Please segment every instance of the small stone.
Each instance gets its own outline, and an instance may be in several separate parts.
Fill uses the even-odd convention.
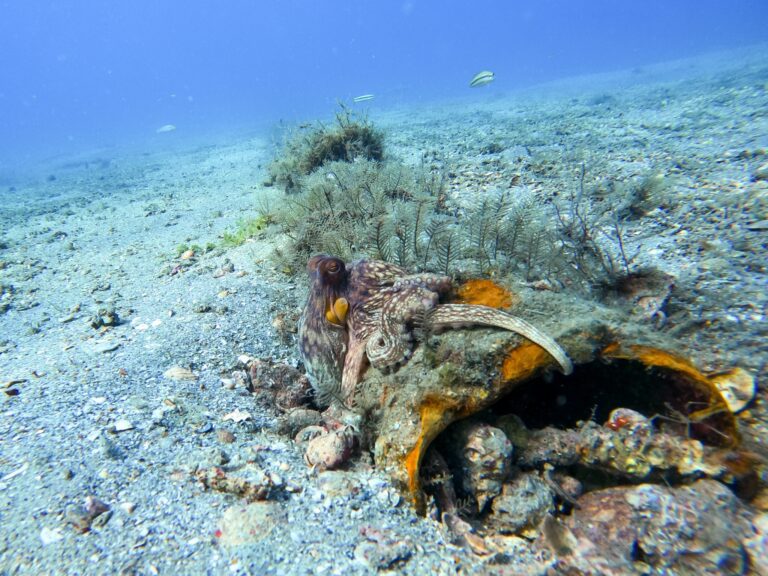
[[[99,353],[106,353],[111,352],[117,350],[120,346],[120,342],[110,341],[103,341],[95,344],[93,348],[94,352]]]
[[[220,442],[227,444],[233,443],[235,439],[235,435],[231,432],[227,430],[219,429],[217,432],[217,437]]]
[[[134,429],[134,427],[132,423],[126,419],[120,419],[115,422],[113,426],[114,431],[118,433],[121,432],[128,431]]]
[[[273,529],[284,522],[284,513],[276,502],[268,501],[258,501],[245,505],[239,504],[226,509],[219,523],[219,528],[216,534],[221,544],[225,546],[236,546],[255,543],[269,536]]]
[[[189,249],[181,253],[180,258],[182,260],[188,260],[192,259],[195,255],[195,254],[194,250],[190,249]]]
[[[755,574],[768,574],[768,554],[765,553],[768,548],[768,513],[763,512],[755,517],[752,522],[753,535],[745,540],[744,544],[751,561],[751,566]]]
[[[356,546],[354,554],[357,561],[375,570],[391,570],[403,565],[413,554],[416,547],[410,538],[400,538],[389,531],[368,526],[361,528],[360,532],[364,539]]]
[[[64,537],[58,528],[52,529],[45,527],[41,530],[40,538],[44,546],[54,543],[60,540]]]
[[[318,411],[310,409],[300,408],[295,408],[280,418],[277,427],[277,432],[283,434],[293,437],[302,429],[308,426],[317,426],[321,424],[323,420],[322,414]]]
[[[328,497],[348,497],[359,492],[361,488],[361,486],[356,478],[347,472],[329,470],[319,474],[317,478],[318,487],[323,494]]]
[[[136,504],[132,502],[123,502],[118,506],[124,511],[128,514],[132,514],[135,510],[136,506]]]
[[[768,180],[768,162],[760,166],[754,171],[753,176],[753,180],[757,181],[758,180]]]

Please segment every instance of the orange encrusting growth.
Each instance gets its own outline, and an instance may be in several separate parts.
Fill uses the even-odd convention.
[[[494,308],[501,309],[505,309],[510,307],[518,302],[519,298],[508,290],[488,279],[472,279],[461,285],[458,290],[456,303],[475,305],[483,305]]]
[[[504,359],[501,368],[501,377],[504,382],[519,381],[529,378],[534,375],[537,371],[551,363],[551,357],[547,351],[538,345],[533,343],[524,343],[512,349]]]
[[[430,443],[444,428],[444,424],[447,417],[453,419],[457,413],[463,413],[466,409],[453,399],[435,396],[426,397],[420,407],[420,432],[416,443],[406,456],[404,462],[408,477],[409,491],[413,496],[419,493],[419,469],[423,455]]]

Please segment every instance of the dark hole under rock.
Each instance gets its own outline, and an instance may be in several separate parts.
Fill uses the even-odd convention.
[[[671,433],[696,439],[713,446],[729,446],[738,441],[732,416],[726,407],[713,400],[713,391],[700,383],[693,382],[683,374],[663,368],[649,367],[638,361],[624,360],[596,361],[576,366],[570,377],[555,373],[523,383],[493,406],[491,410],[497,416],[513,413],[520,417],[528,429],[538,429],[553,426],[559,428],[573,428],[578,422],[591,420],[601,424],[607,421],[611,412],[617,408],[628,408],[654,419],[655,426]]]

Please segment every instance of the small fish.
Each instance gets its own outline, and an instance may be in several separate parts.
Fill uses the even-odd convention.
[[[156,132],[158,134],[172,132],[176,130],[176,126],[171,124],[166,124],[157,129]]]
[[[355,103],[359,103],[369,101],[374,99],[374,94],[363,94],[365,95],[360,95],[353,98],[353,102]]]
[[[469,84],[470,87],[478,87],[486,85],[492,82],[495,78],[494,73],[490,71],[485,70],[476,74],[472,79]]]

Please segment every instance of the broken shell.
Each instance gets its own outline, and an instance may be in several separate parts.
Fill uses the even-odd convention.
[[[754,399],[756,392],[756,383],[754,377],[747,371],[739,367],[728,371],[710,375],[709,378],[712,383],[721,393],[731,412],[736,413],[741,412]]]
[[[178,366],[173,366],[164,372],[163,375],[165,377],[174,380],[196,380],[197,376],[189,369]]]

